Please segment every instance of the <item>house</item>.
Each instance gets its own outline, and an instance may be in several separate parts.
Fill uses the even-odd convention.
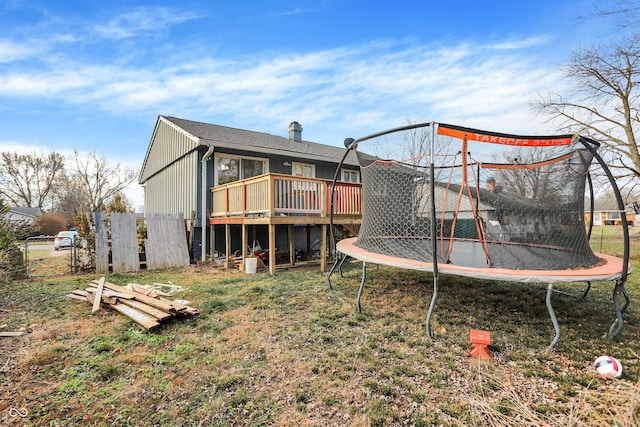
[[[290,123],[288,137],[192,121],[173,117],[159,116],[148,147],[138,181],[144,188],[145,213],[183,214],[186,220],[193,260],[213,258],[216,253],[223,253],[228,260],[232,254],[248,255],[248,245],[264,247],[271,254],[288,252],[290,261],[295,263],[294,252],[310,248],[312,242],[319,239],[325,244],[326,228],[330,219],[330,188],[337,166],[346,153],[345,148],[302,140],[302,126],[297,122]],[[360,221],[360,177],[357,157],[351,152],[346,156],[339,178],[341,189],[333,200],[341,207],[350,206],[351,210],[336,215],[336,222],[345,226],[357,226]],[[269,258],[271,272],[275,272],[275,255]]]
[[[36,217],[42,214],[42,209],[35,207],[36,208],[26,207],[13,207],[9,208],[5,215],[5,218],[10,221],[16,223],[23,223],[34,224]]]
[[[615,200],[611,199],[595,199],[593,209],[593,225],[597,226],[606,225],[622,225],[622,216]],[[637,203],[634,203],[626,207],[625,212],[625,217],[629,225],[640,225],[640,219],[638,215],[640,212],[640,208]],[[585,222],[589,223],[591,219],[591,214],[589,210],[590,206],[589,202],[585,202]]]

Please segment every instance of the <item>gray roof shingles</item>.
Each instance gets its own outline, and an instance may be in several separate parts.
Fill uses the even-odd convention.
[[[284,137],[258,132],[198,122],[172,117],[163,116],[166,120],[170,121],[190,134],[200,139],[200,144],[234,149],[250,152],[256,152],[280,155],[303,159],[338,163],[345,153],[345,148],[306,141],[298,142]],[[352,151],[345,161],[345,165],[359,166],[355,155]]]

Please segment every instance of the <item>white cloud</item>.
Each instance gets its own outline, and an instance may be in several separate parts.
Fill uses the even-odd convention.
[[[554,38],[550,35],[538,35],[530,37],[517,39],[512,39],[503,41],[493,44],[488,45],[488,48],[492,49],[503,50],[514,50],[528,48],[535,46],[543,45],[548,43]]]
[[[179,24],[199,18],[197,14],[190,12],[180,12],[176,10],[162,7],[140,7],[128,12],[120,15],[103,24],[98,24],[94,26],[94,31],[99,35],[107,39],[113,39],[118,40],[167,29],[173,25]]]
[[[210,117],[235,117],[250,129],[246,118],[258,112],[260,121],[303,120],[313,123],[333,122],[339,128],[363,128],[376,123],[380,126],[396,117],[422,115],[426,120],[448,118],[463,121],[471,117],[484,117],[489,123],[516,125],[510,112],[514,109],[525,109],[539,90],[552,84],[555,74],[551,64],[545,64],[536,53],[477,48],[465,43],[447,48],[436,46],[406,46],[389,43],[373,43],[367,45],[291,55],[233,61],[210,56],[180,65],[149,64],[143,67],[82,62],[71,58],[64,64],[58,59],[54,70],[49,68],[1,73],[0,95],[16,98],[30,97],[88,106],[117,114],[155,114],[159,111],[170,111],[185,115],[206,113]],[[353,117],[377,117],[372,121],[353,123]],[[533,37],[522,42],[519,46],[528,46],[541,39]]]
[[[0,140],[0,152],[14,152],[20,154],[26,154],[34,152],[48,152],[50,151],[48,147],[40,146],[35,145],[17,141],[4,140]]]

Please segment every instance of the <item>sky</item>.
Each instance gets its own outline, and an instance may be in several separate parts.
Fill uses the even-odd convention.
[[[355,0],[201,0],[165,1],[89,0],[0,0],[0,151],[60,153],[95,152],[109,161],[140,170],[159,114],[288,137],[288,124],[294,120],[303,124],[303,140],[340,146],[346,137],[356,138],[412,122],[436,121],[508,133],[525,134],[554,134],[552,124],[533,110],[531,103],[549,91],[564,91],[568,87],[561,68],[575,51],[605,42],[616,30],[612,18],[593,17],[597,9],[615,8],[615,0],[460,0],[456,1],[412,0],[379,1]],[[142,189],[135,182],[125,193],[137,209],[143,204]]]

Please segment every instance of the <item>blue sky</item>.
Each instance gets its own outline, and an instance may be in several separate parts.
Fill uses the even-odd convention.
[[[271,0],[96,1],[0,0],[0,151],[92,151],[137,170],[142,163],[158,114],[286,136],[288,123],[295,120],[303,124],[303,139],[338,146],[347,137],[359,137],[409,122],[433,120],[511,133],[553,133],[552,127],[529,107],[539,94],[565,88],[560,68],[575,50],[603,42],[616,31],[612,20],[590,17],[595,7],[614,8],[614,0],[458,1]],[[143,202],[136,184],[127,193],[135,206]]]

